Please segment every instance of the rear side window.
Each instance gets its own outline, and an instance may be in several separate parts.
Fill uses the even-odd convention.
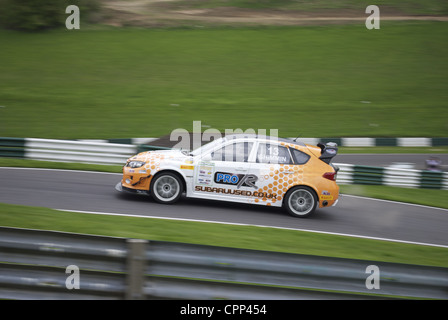
[[[276,164],[292,164],[292,162],[288,149],[285,147],[274,144],[260,143],[258,148],[256,161],[257,163]]]
[[[303,165],[303,164],[307,163],[310,158],[311,157],[307,154],[303,152],[293,148],[290,148],[291,153],[295,164]]]

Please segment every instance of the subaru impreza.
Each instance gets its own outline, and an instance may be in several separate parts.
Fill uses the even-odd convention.
[[[123,176],[116,186],[116,190],[150,195],[157,203],[174,204],[184,194],[189,198],[199,198],[282,207],[291,215],[297,217],[308,217],[319,208],[331,207],[337,204],[339,196],[339,188],[336,182],[338,168],[330,163],[337,154],[338,148],[335,143],[319,144],[315,146],[288,139],[267,136],[236,134],[219,138],[192,151],[174,150],[150,151],[142,152],[128,159],[123,168]]]

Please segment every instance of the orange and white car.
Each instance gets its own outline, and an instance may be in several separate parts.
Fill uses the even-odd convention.
[[[217,139],[191,152],[176,150],[150,151],[140,153],[128,159],[124,167],[122,180],[115,186],[117,190],[138,193],[150,194],[156,202],[168,204],[178,201],[185,191],[186,197],[199,198],[273,206],[282,206],[294,217],[308,217],[318,208],[334,206],[338,202],[339,188],[336,182],[337,167],[331,165],[331,160],[337,153],[337,145],[333,143],[321,144],[314,146],[287,139],[265,136],[237,134]]]

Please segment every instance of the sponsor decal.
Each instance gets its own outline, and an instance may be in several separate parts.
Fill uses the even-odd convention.
[[[320,196],[320,200],[333,200],[333,197],[329,191],[323,190],[321,195]]]
[[[192,165],[181,165],[180,167],[181,169],[194,170],[194,166]]]
[[[255,184],[258,180],[258,176],[251,174],[235,174],[223,172],[216,172],[214,176],[214,180],[216,183],[221,184],[236,185],[238,189],[243,186],[246,187],[251,187],[256,189],[258,188]]]
[[[212,183],[214,168],[214,163],[204,162],[200,162],[199,165],[197,173],[197,183],[200,184],[211,185]]]
[[[226,194],[244,196],[250,197],[254,197],[272,199],[277,199],[277,194],[272,194],[265,192],[249,191],[236,189],[236,190],[229,189],[204,186],[196,186],[194,191],[199,191]]]
[[[285,163],[287,162],[287,158],[284,156],[274,155],[260,154],[259,153],[258,158],[261,162],[268,163]],[[277,148],[276,148],[277,150],[279,149]]]

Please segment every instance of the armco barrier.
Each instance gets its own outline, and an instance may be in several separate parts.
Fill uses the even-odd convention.
[[[26,139],[25,146],[25,158],[44,160],[82,162],[87,162],[113,164],[123,164],[131,155],[135,154],[136,148],[132,145],[105,143],[85,142],[65,140],[37,139]]]
[[[333,138],[329,137],[323,138],[305,138],[299,137],[297,140],[308,144],[317,145],[318,143],[335,142],[340,146],[347,147],[367,147],[384,146],[407,147],[420,147],[443,146],[448,146],[448,137],[428,138],[430,137],[391,137],[387,138],[359,137],[345,137],[341,138],[339,137]],[[102,140],[102,142],[133,144],[139,144],[146,143],[157,140],[157,138],[132,138],[130,139],[116,139]],[[296,137],[292,137],[291,139],[296,139]]]
[[[359,165],[335,163],[340,169],[337,175],[337,182],[340,184],[353,184],[376,185],[383,185],[413,188],[442,189],[448,190],[448,172],[438,172],[419,170],[402,169],[398,168],[379,167],[363,166]]]
[[[140,144],[136,145],[120,143],[111,143],[87,141],[60,140],[28,138],[24,139],[18,138],[0,138],[0,156],[44,160],[75,162],[84,162],[104,164],[112,164],[121,165],[125,163],[126,159],[135,154],[143,151],[156,150],[166,150],[170,148]],[[341,184],[360,184],[383,185],[418,188],[448,189],[448,173],[444,172],[435,172],[416,170],[376,167],[347,164],[335,164],[341,167],[336,180]]]
[[[0,227],[0,299],[212,299],[365,299],[386,298],[391,296],[438,299],[448,299],[448,268],[434,267],[316,256],[167,242],[94,236],[59,232]],[[376,290],[367,285],[373,283],[369,279],[371,272],[368,266],[377,266]],[[70,273],[74,266],[79,270],[78,278]]]
[[[0,137],[0,157],[9,157],[24,158],[25,146],[25,139],[21,138],[4,138]]]
[[[40,139],[33,138],[0,138],[0,156],[5,157],[25,158],[29,159],[58,161],[71,162],[86,162],[108,164],[123,164],[128,157],[136,153],[137,147],[133,145],[93,142],[88,142],[68,140]]]
[[[103,164],[124,164],[127,158],[141,151],[156,150],[164,150],[169,148],[142,145],[89,141],[59,140],[50,139],[22,138],[0,138],[0,157],[7,157],[24,158],[38,160],[45,160],[69,162],[81,162]]]

